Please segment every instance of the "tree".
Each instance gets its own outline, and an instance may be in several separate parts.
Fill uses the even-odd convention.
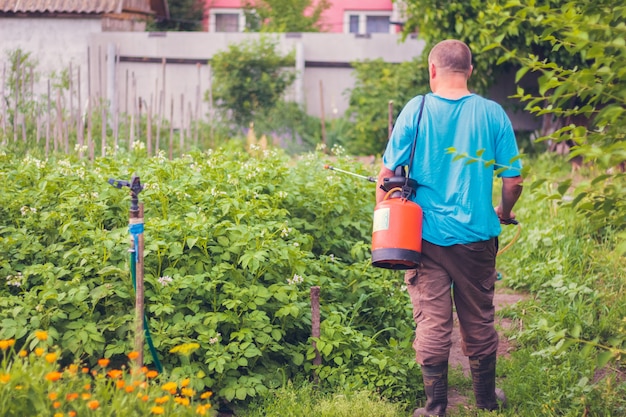
[[[294,52],[284,55],[279,54],[276,50],[277,42],[263,35],[258,41],[251,41],[230,45],[227,51],[215,54],[211,62],[214,76],[214,95],[217,107],[224,111],[230,112],[230,117],[239,127],[245,127],[256,118],[267,116],[282,98],[285,91],[295,81],[295,71],[286,69],[295,65],[295,56]]]
[[[202,25],[204,14],[205,1],[201,0],[168,0],[168,5],[171,19],[153,22],[148,26],[148,30],[163,31],[200,31],[203,29]]]
[[[319,32],[323,30],[320,23],[320,18],[323,12],[331,6],[329,0],[319,0],[314,6],[312,0],[246,0],[244,4],[246,11],[246,18],[248,29],[252,31],[275,32]]]

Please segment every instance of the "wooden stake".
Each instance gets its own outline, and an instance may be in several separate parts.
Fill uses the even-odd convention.
[[[388,138],[392,137],[391,136],[392,131],[393,127],[393,100],[389,100],[388,105]]]
[[[152,103],[153,99],[151,93],[150,104],[146,103],[147,111],[147,126],[146,137],[147,151],[147,155],[149,158],[152,154]]]
[[[174,98],[172,95],[171,100],[170,118],[169,131],[169,159],[172,160],[173,158],[173,126],[174,104]]]
[[[181,114],[180,115],[179,137],[179,156],[183,156],[184,146],[184,129],[185,125],[184,116],[184,94],[181,94],[180,109]]]
[[[320,330],[320,303],[319,299],[320,295],[320,286],[312,286],[310,289],[311,311],[311,323],[312,327],[311,334],[312,338],[319,338],[321,333]],[[315,340],[312,344],[315,354],[313,361],[313,365],[317,366],[321,365],[321,356],[317,348]],[[319,382],[317,373],[314,369],[313,374],[313,379],[315,386]]]
[[[45,154],[47,158],[49,153],[50,137],[50,132],[51,128],[50,124],[51,102],[51,97],[50,99],[51,94],[51,90],[50,79],[48,79],[47,86],[47,105],[46,128],[46,133],[45,150]]]
[[[7,114],[6,103],[4,97],[6,86],[6,63],[3,63],[2,87],[0,94],[2,97],[1,103],[2,107],[2,124],[3,136],[3,140],[2,144],[5,145],[6,143],[6,120]]]
[[[326,143],[326,137],[325,118],[324,101],[323,86],[323,82],[324,81],[320,80],[320,94],[321,116],[321,133],[322,137],[321,140],[323,145],[327,144]]]
[[[195,112],[194,119],[195,117],[194,126],[194,143],[197,148],[199,144],[199,120],[200,114],[201,92],[201,66],[198,62],[197,67],[197,78],[196,95]]]
[[[143,366],[143,362],[144,330],[143,326],[144,310],[144,261],[143,257],[144,251],[144,236],[141,232],[138,236],[137,247],[134,248],[136,252],[135,279],[136,283],[135,298],[135,350],[139,355],[137,359],[137,363],[139,367]],[[142,202],[140,202],[138,211],[130,211],[129,225],[144,224],[144,207]],[[134,246],[134,239],[131,244]]]
[[[79,148],[79,158],[82,159],[84,155],[83,147],[84,145],[84,120],[82,112],[81,87],[81,70],[79,65],[77,72],[77,83],[78,111],[76,123],[77,133],[77,141]]]

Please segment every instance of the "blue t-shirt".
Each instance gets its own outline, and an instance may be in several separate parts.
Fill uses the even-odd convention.
[[[504,177],[512,177],[521,175],[521,165],[514,133],[510,120],[500,105],[475,94],[471,94],[455,100],[445,98],[429,93],[426,97],[425,105],[420,123],[414,160],[409,176],[419,182],[414,200],[422,208],[424,217],[422,235],[424,240],[442,246],[471,243],[486,240],[499,235],[501,227],[493,206],[492,196],[494,171],[504,167],[508,168],[497,175]],[[408,166],[420,107],[423,96],[417,96],[408,102],[398,117],[383,157],[383,164],[392,171],[399,166]],[[464,154],[469,158],[454,158]],[[470,158],[481,160],[469,163]]]

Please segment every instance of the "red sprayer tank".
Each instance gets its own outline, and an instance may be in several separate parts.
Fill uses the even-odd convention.
[[[422,240],[422,224],[423,214],[420,206],[407,198],[402,188],[397,187],[389,190],[382,201],[376,205],[374,213],[372,241],[372,265],[377,267],[398,270],[403,270],[417,268],[421,258]]]

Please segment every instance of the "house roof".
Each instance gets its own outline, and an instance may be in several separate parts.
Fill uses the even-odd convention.
[[[43,14],[47,13],[60,14],[101,14],[120,13],[128,9],[147,12],[153,12],[159,17],[165,17],[169,18],[169,13],[167,0],[150,0],[146,3],[145,0],[33,0],[0,0],[0,13],[14,13],[19,14],[26,13]],[[143,10],[145,7],[150,9]]]
[[[117,13],[121,12],[123,0],[5,0],[0,2],[0,11],[7,13],[72,13],[90,14]]]

